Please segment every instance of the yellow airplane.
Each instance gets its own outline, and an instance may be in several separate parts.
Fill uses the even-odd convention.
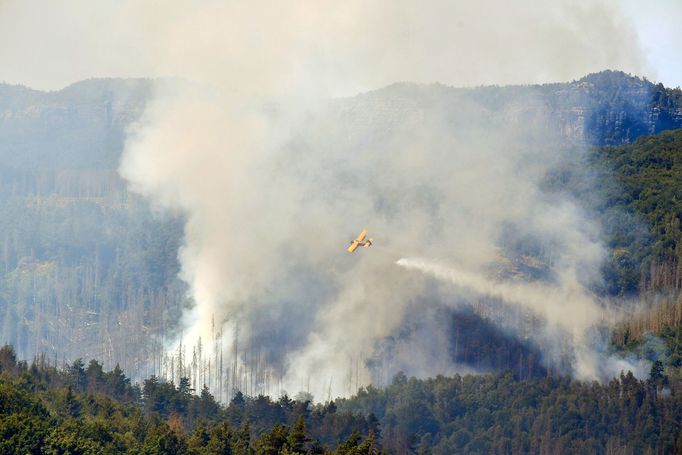
[[[350,246],[347,249],[348,252],[352,253],[360,246],[367,248],[372,245],[373,241],[372,237],[365,240],[368,230],[364,229],[358,236],[356,239],[350,242]]]

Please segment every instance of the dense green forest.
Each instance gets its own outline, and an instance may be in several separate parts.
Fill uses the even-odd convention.
[[[546,186],[548,190],[568,193],[580,201],[580,205],[597,220],[602,229],[603,241],[610,255],[603,271],[604,287],[599,292],[611,296],[630,296],[651,291],[682,288],[682,249],[677,247],[682,240],[680,225],[682,218],[682,130],[677,129],[650,136],[642,136],[632,143],[615,147],[594,148],[585,153],[570,150],[566,162],[547,176]]]
[[[4,346],[0,351],[0,454],[108,454],[125,453],[152,454],[256,454],[303,453],[372,454],[381,452],[378,421],[371,413],[365,416],[338,409],[333,402],[322,405],[314,405],[306,399],[293,400],[285,395],[275,402],[266,396],[247,397],[238,392],[227,406],[220,405],[205,386],[200,392],[192,389],[188,378],[183,378],[175,385],[152,376],[141,385],[133,385],[118,366],[107,373],[95,359],[86,365],[80,360],[59,370],[38,356],[30,366],[25,362],[18,362],[11,346]]]
[[[515,380],[510,372],[493,375],[439,377],[423,380],[398,376],[390,386],[382,390],[370,388],[347,400],[340,400],[339,408],[375,413],[381,423],[384,447],[397,453],[429,453],[438,454],[461,453],[676,453],[682,446],[680,427],[682,404],[676,387],[670,396],[670,389],[661,388],[669,379],[660,373],[656,364],[649,379],[641,382],[627,372],[606,384],[574,382],[567,378],[540,378],[524,381]]]
[[[590,155],[590,165],[599,171],[598,176],[603,195],[600,210],[611,253],[611,261],[605,266],[604,277],[612,293],[637,296],[641,306],[614,331],[612,341],[617,348],[637,352],[643,357],[653,360],[660,359],[664,365],[679,369],[682,364],[682,231],[682,129],[639,138],[634,144],[597,149]],[[664,342],[665,348],[662,352],[649,346]]]
[[[669,377],[660,363],[654,363],[648,380],[640,381],[627,372],[605,384],[582,383],[566,378],[537,378],[520,382],[509,372],[492,375],[439,377],[421,380],[398,374],[387,388],[364,387],[353,397],[314,405],[303,396],[294,401],[285,395],[276,401],[264,396],[248,397],[238,392],[226,407],[219,404],[205,387],[196,394],[185,377],[176,385],[151,377],[141,385],[133,385],[118,367],[106,373],[94,359],[85,365],[79,360],[59,370],[37,357],[33,363],[17,362],[11,346],[0,348],[0,453],[52,453],[231,454],[326,453],[346,454],[405,453],[436,454],[465,453],[487,454],[538,453],[675,453],[682,449],[682,403],[679,377]]]
[[[611,185],[606,185],[608,178],[600,179],[604,192],[603,223],[609,230],[609,246],[613,256],[613,271],[620,274],[620,289],[625,292],[636,290],[642,292],[652,289],[656,290],[682,287],[682,231],[679,226],[682,219],[682,129],[639,138],[633,144],[617,147],[611,147],[598,150],[592,157],[593,168],[601,168],[612,176]]]

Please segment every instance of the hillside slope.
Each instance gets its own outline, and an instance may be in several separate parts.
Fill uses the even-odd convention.
[[[102,359],[108,368],[118,362],[135,379],[161,370],[166,339],[173,339],[185,301],[185,286],[179,279],[177,254],[181,244],[184,221],[181,216],[155,213],[145,201],[131,195],[117,172],[127,129],[140,118],[157,82],[148,80],[97,79],[79,82],[57,92],[41,92],[18,86],[0,85],[0,195],[4,202],[0,211],[0,274],[0,325],[2,341],[13,343],[21,357],[28,358],[38,352],[63,360],[92,356]],[[437,85],[395,84],[380,90],[328,102],[321,115],[336,125],[328,142],[338,142],[352,150],[358,143],[368,150],[374,141],[382,141],[387,130],[408,129],[423,115],[440,115],[445,125],[471,122],[511,128],[535,121],[568,142],[602,145],[628,144],[641,135],[682,127],[682,92],[617,72],[606,71],[569,83],[528,86],[461,89]],[[612,240],[611,247],[621,255],[628,249],[629,264],[623,272],[612,272],[616,283],[610,293],[637,289],[642,264],[647,264],[633,240]],[[475,105],[476,118],[469,117]]]

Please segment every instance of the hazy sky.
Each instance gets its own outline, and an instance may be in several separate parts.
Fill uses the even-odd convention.
[[[658,0],[646,3],[636,0],[625,0],[624,5],[624,14],[633,21],[643,51],[655,72],[648,77],[662,82],[666,85],[671,87],[682,86],[682,0]]]
[[[400,80],[466,85],[549,82],[574,79],[605,68],[620,69],[674,86],[682,85],[682,39],[678,30],[682,20],[682,3],[678,0],[656,0],[643,5],[635,0],[593,0],[542,2],[536,0],[511,2],[490,0],[479,2],[447,1],[415,2],[406,0],[332,3],[302,1],[289,3],[261,1],[255,2],[220,2],[211,0],[166,2],[150,0],[63,0],[0,0],[0,81],[22,84],[41,89],[56,89],[88,77],[133,77],[180,76],[194,78],[207,74],[206,62],[196,62],[201,67],[194,73],[191,60],[198,50],[185,46],[187,35],[206,36],[206,44],[216,50],[214,65],[240,67],[239,43],[225,43],[225,54],[211,40],[216,28],[262,27],[261,35],[266,47],[283,35],[277,27],[301,27],[296,39],[306,41],[305,51],[314,56],[305,60],[314,68],[300,68],[317,76],[324,74],[327,92],[345,94],[373,88]],[[219,22],[224,16],[214,10],[235,9],[234,22]],[[295,22],[277,21],[279,15],[291,13]]]

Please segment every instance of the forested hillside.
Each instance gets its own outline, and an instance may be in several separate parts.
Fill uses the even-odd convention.
[[[146,80],[112,80],[85,80],[57,92],[40,92],[17,86],[0,86],[0,220],[1,243],[0,270],[0,328],[3,340],[13,343],[20,357],[29,358],[38,352],[45,353],[53,364],[80,357],[98,359],[111,367],[118,362],[128,371],[141,376],[151,372],[158,359],[163,333],[171,336],[178,319],[185,288],[178,279],[177,251],[181,240],[183,222],[179,217],[153,212],[146,201],[128,193],[126,183],[118,176],[117,169],[127,130],[139,117],[152,93],[154,82]]]
[[[640,304],[635,310],[613,334],[613,340],[616,346],[636,351],[655,360],[659,357],[666,366],[679,368],[682,364],[682,230],[680,225],[682,218],[682,129],[640,138],[633,144],[613,148],[609,147],[596,150],[591,157],[591,164],[600,171],[601,188],[605,194],[600,209],[607,228],[608,244],[611,250],[611,260],[605,271],[605,277],[613,292],[638,295]],[[663,352],[654,348],[657,338],[652,335],[660,337],[667,347]]]
[[[548,190],[571,193],[599,221],[607,254],[595,292],[619,305],[626,316],[610,336],[615,347],[651,361],[661,360],[665,367],[679,368],[682,354],[682,292],[682,202],[682,128],[639,138],[633,143],[616,147],[595,147],[576,161],[572,159],[549,176],[546,183]],[[451,345],[459,344],[459,354],[468,353],[471,357],[467,364],[485,366],[497,371],[510,367],[517,377],[542,376],[548,372],[536,347],[511,340],[487,324],[485,318],[473,312],[460,312],[453,314]],[[526,363],[524,376],[511,360],[520,358]],[[519,273],[531,274],[536,272],[526,270]]]
[[[295,453],[375,454],[383,452],[400,454],[579,453],[677,453],[682,447],[682,405],[679,375],[670,379],[656,362],[647,380],[639,381],[628,372],[606,384],[585,384],[565,378],[538,378],[525,381],[515,380],[510,372],[494,375],[439,377],[423,380],[396,375],[391,385],[383,389],[369,387],[350,398],[312,405],[303,394],[294,401],[285,395],[276,401],[264,396],[248,397],[238,393],[227,406],[219,405],[205,387],[195,394],[187,378],[181,378],[176,386],[151,376],[142,386],[132,385],[118,367],[106,373],[98,362],[90,361],[86,367],[81,360],[58,370],[37,358],[30,366],[16,360],[12,349],[6,345],[0,352],[0,453],[29,453],[262,454]]]
[[[225,358],[225,376],[209,373],[219,367],[216,353],[185,353],[183,358],[168,359],[166,342],[178,339],[181,310],[186,305],[186,287],[179,279],[177,254],[182,242],[184,220],[181,214],[160,213],[129,192],[117,169],[128,129],[139,119],[158,81],[105,79],[83,81],[56,92],[41,92],[18,86],[0,85],[0,220],[2,248],[0,258],[0,341],[12,343],[21,359],[43,352],[52,365],[61,365],[77,358],[97,358],[109,369],[117,363],[133,378],[142,379],[154,374],[176,378],[185,375],[196,377],[229,378],[236,384],[262,385]],[[515,125],[537,120],[576,144],[625,145],[642,135],[682,126],[681,91],[609,70],[570,83],[530,86],[460,89],[437,85],[398,84],[350,98],[332,100],[322,109],[335,127],[329,132],[338,144],[352,149],[357,141],[380,140],[387,128],[402,128],[412,117],[437,112],[448,122],[466,121],[467,107],[476,104],[476,111],[491,123]],[[635,159],[637,153],[659,153],[657,144],[665,135],[626,148],[602,149],[593,156],[591,165],[609,175],[602,192],[612,194],[597,212],[612,220],[606,237],[614,259],[605,270],[606,295],[626,295],[679,284],[678,258],[673,246],[680,231],[664,207],[675,208],[671,198],[662,203],[639,196],[650,194],[663,199],[670,195],[658,179],[631,172],[629,165],[650,173],[667,172],[668,184],[675,185],[675,160],[663,157]],[[465,311],[455,316],[452,328],[453,354],[458,362],[496,371],[518,364],[518,357],[524,358],[524,376],[542,376],[545,372],[537,349],[498,331],[479,315]],[[521,260],[512,265],[530,270]]]
[[[374,413],[381,424],[384,447],[395,453],[427,453],[440,454],[463,453],[535,453],[677,453],[682,446],[680,423],[682,412],[678,383],[672,396],[662,385],[667,384],[667,378],[654,369],[648,381],[638,381],[629,372],[605,384],[575,382],[565,378],[539,378],[528,381],[515,381],[510,373],[497,375],[438,377],[426,380],[396,376],[392,385],[383,390],[368,388],[349,399],[338,402],[339,409]]]
[[[605,223],[610,229],[609,245],[618,261],[613,265],[626,273],[623,282],[627,290],[637,289],[642,293],[650,290],[677,289],[682,288],[682,231],[679,226],[682,219],[682,129],[639,138],[634,144],[613,148],[604,148],[594,153],[593,160],[595,167],[600,166],[613,177],[613,185],[602,187],[605,192],[604,217],[614,216],[618,213],[631,215],[634,222],[615,226],[611,223]],[[649,236],[636,237],[644,227]]]
[[[376,418],[338,410],[333,402],[323,405],[313,405],[304,397],[294,400],[284,395],[276,402],[265,396],[249,397],[237,393],[228,406],[221,406],[205,387],[198,392],[191,388],[188,378],[181,378],[177,386],[152,376],[141,385],[133,385],[117,365],[112,371],[105,371],[95,359],[86,365],[79,359],[62,369],[52,367],[39,357],[30,366],[25,362],[17,362],[13,349],[6,346],[0,349],[0,454],[24,453],[105,454],[133,453],[177,455],[184,454],[259,454],[298,453],[371,454],[380,452],[379,428]]]

